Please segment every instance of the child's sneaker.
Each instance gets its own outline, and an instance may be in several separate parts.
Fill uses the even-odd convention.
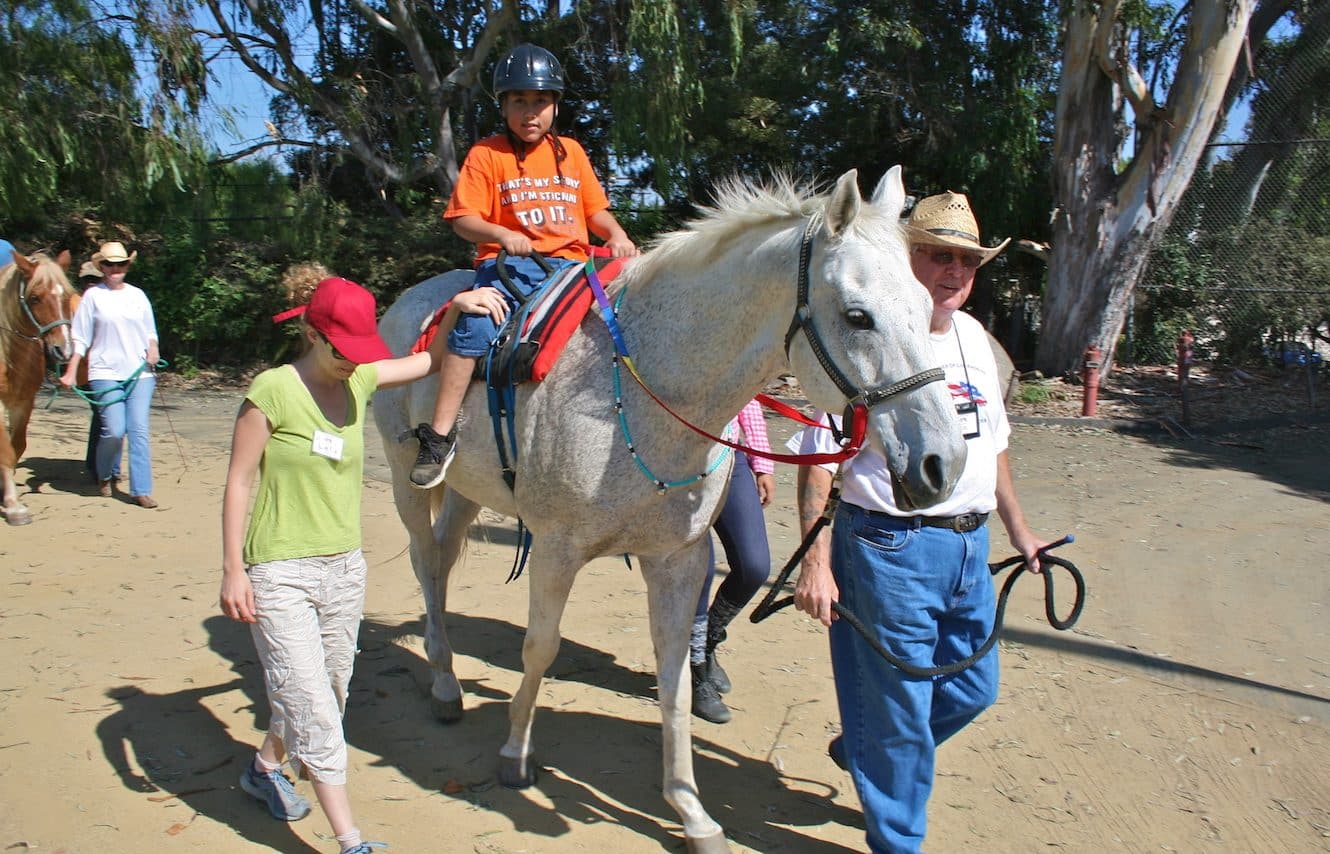
[[[279,820],[291,822],[299,820],[307,816],[311,810],[310,802],[298,794],[290,780],[279,770],[265,773],[257,769],[252,760],[240,779],[240,785],[243,790],[258,800],[265,803],[273,817]]]
[[[427,423],[421,423],[414,432],[419,442],[418,456],[410,473],[410,480],[415,487],[422,489],[430,489],[443,482],[447,468],[455,453],[456,424],[446,435],[440,435]]]
[[[378,842],[364,842],[359,845],[341,852],[341,854],[372,854],[372,849],[386,848],[390,847],[386,843]]]

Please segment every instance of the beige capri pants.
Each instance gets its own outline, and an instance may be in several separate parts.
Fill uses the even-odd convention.
[[[347,752],[342,722],[353,667],[359,625],[363,611],[367,569],[361,549],[340,554],[275,561],[252,565],[248,571],[254,593],[257,622],[250,627],[263,670],[271,712],[270,732],[282,740],[293,769],[323,784],[345,785],[347,773]]]

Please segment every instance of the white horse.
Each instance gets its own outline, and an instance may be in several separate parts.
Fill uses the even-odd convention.
[[[938,379],[928,339],[931,299],[912,274],[899,218],[905,198],[898,166],[884,175],[870,202],[861,199],[853,170],[841,177],[828,197],[815,197],[781,177],[769,188],[734,181],[720,188],[715,206],[628,265],[612,289],[624,292],[618,322],[635,363],[656,394],[692,423],[715,435],[768,381],[792,366],[811,402],[836,413],[867,391],[868,440],[887,451],[899,493],[924,507],[949,495],[964,463],[965,449],[945,384]],[[374,409],[393,474],[396,507],[410,535],[410,553],[426,602],[425,646],[433,672],[432,705],[443,721],[461,718],[461,692],[444,626],[448,576],[481,505],[522,518],[535,537],[529,565],[529,617],[522,653],[524,678],[510,705],[510,736],[500,751],[500,782],[513,788],[534,783],[532,724],[539,686],[560,645],[559,624],[575,575],[593,557],[637,554],[647,589],[663,726],[664,797],[680,815],[690,852],[728,851],[722,828],[703,809],[694,781],[690,734],[691,685],[686,674],[689,633],[707,562],[706,536],[728,485],[728,463],[689,485],[663,491],[639,470],[621,433],[614,400],[613,343],[602,318],[591,312],[543,383],[519,387],[516,410],[516,485],[511,492],[502,478],[483,387],[473,386],[464,403],[458,451],[445,483],[432,492],[418,491],[407,481],[417,444],[397,437],[432,413],[435,383],[428,380],[377,394]],[[675,421],[623,372],[623,405],[638,458],[662,481],[686,480],[713,465],[722,449]],[[471,281],[471,271],[455,271],[420,283],[402,295],[381,320],[380,332],[395,352],[405,352],[449,285]],[[792,324],[799,280],[806,295],[807,334]]]

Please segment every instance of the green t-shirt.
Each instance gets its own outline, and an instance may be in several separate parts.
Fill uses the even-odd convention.
[[[243,559],[249,565],[271,561],[343,553],[361,546],[360,515],[364,449],[364,423],[367,404],[377,385],[377,369],[372,365],[361,365],[347,381],[348,411],[345,427],[337,427],[328,421],[291,365],[266,370],[255,378],[245,398],[265,414],[273,430],[263,452],[259,469],[260,481],[245,540]]]

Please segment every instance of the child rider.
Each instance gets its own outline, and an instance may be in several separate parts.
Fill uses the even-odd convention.
[[[529,294],[546,278],[531,256],[534,251],[544,256],[584,262],[587,258],[588,229],[603,239],[615,258],[636,255],[638,250],[609,210],[609,201],[583,148],[574,140],[559,136],[554,126],[565,82],[560,62],[547,49],[524,43],[510,51],[497,65],[492,83],[504,123],[503,132],[478,141],[466,156],[444,217],[459,236],[477,245],[475,290],[485,291],[489,314],[462,314],[447,339],[432,422],[418,424],[419,453],[409,478],[417,488],[431,488],[442,482],[456,446],[456,420],[478,357],[483,356],[515,301],[499,287],[496,259],[501,249],[509,255],[504,264],[514,286]]]

